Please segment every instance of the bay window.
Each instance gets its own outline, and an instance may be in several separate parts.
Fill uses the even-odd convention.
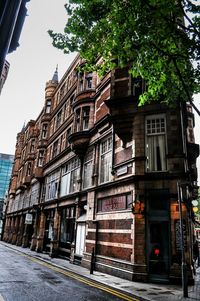
[[[89,125],[90,111],[90,106],[84,106],[86,107],[79,108],[76,110],[75,115],[75,129],[77,132],[80,131],[84,131],[89,129]]]
[[[91,89],[92,87],[92,77],[93,79],[92,73],[88,73],[86,76],[86,89]]]
[[[51,110],[51,100],[47,100],[46,104],[45,113],[49,114]]]
[[[76,130],[77,132],[80,131],[80,109],[77,109],[76,112],[76,116],[75,114],[76,118]]]
[[[83,130],[88,130],[89,126],[89,119],[90,111],[90,107],[84,107],[83,110]]]

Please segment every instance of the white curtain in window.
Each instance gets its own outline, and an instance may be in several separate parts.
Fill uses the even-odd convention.
[[[69,194],[70,186],[70,181],[71,175],[69,172],[67,175],[66,173],[63,177],[62,175],[61,182],[60,191],[60,195],[61,197],[66,195]]]
[[[101,164],[100,181],[102,183],[107,182],[111,180],[111,170],[112,164],[111,160],[112,160],[111,156],[111,152],[108,153],[101,156]]]
[[[166,153],[165,140],[165,136],[163,135],[157,135],[153,136],[147,136],[147,170],[150,171],[162,171],[166,170]]]
[[[71,179],[70,188],[70,192],[74,192],[78,190],[78,181],[80,173],[80,168],[78,168],[74,170],[71,172]]]
[[[93,166],[92,161],[90,162],[88,162],[84,164],[83,180],[83,188],[91,187],[92,185],[92,176]]]

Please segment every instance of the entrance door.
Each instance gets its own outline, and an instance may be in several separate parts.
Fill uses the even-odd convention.
[[[77,226],[76,244],[76,252],[74,252],[78,255],[82,256],[83,254],[85,243],[85,223],[78,223]]]
[[[44,250],[48,252],[50,251],[50,243],[53,238],[53,220],[46,220],[45,228],[44,241]]]
[[[151,221],[153,220],[149,221],[148,250],[148,259],[149,273],[149,277],[150,281],[157,281],[161,282],[164,281],[168,281],[169,267],[169,222],[167,221]]]

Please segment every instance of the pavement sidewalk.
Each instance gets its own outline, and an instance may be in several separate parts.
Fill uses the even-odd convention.
[[[133,295],[133,299],[138,297],[144,300],[167,301],[200,301],[200,268],[198,268],[194,286],[188,286],[188,298],[184,298],[183,295],[182,287],[177,285],[167,284],[158,284],[146,283],[134,282],[110,275],[95,271],[91,275],[89,270],[78,265],[72,264],[66,259],[58,258],[50,258],[48,254],[44,253],[37,253],[27,248],[24,248],[10,244],[1,241],[0,244],[17,251],[28,255],[34,258],[37,258],[43,261],[47,262],[52,265],[75,273],[79,275],[84,277],[106,285],[112,288],[117,289],[125,293],[126,292]]]

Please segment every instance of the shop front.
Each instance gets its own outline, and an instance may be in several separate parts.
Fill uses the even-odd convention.
[[[71,251],[71,246],[74,241],[75,221],[75,206],[66,206],[68,207],[63,207],[61,210],[61,218],[60,229],[59,248],[59,253],[65,256],[70,257]]]

